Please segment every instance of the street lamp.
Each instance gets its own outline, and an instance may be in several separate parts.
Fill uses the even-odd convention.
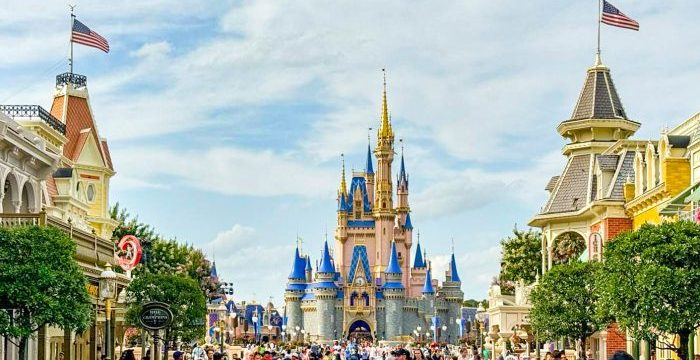
[[[251,319],[254,325],[254,340],[257,344],[258,340],[258,314],[256,309]]]
[[[112,270],[111,265],[108,261],[105,266],[105,270],[101,272],[99,281],[100,295],[105,301],[105,359],[112,360],[111,312],[111,302],[116,294],[116,281],[117,277],[116,273]]]
[[[281,327],[281,333],[283,338],[282,341],[285,342],[286,342],[286,333],[287,325],[285,324],[284,323]]]
[[[238,322],[237,317],[237,313],[236,311],[232,311],[230,314],[231,319],[232,317],[233,327],[233,332],[232,345],[234,345],[236,341],[237,331]]]
[[[447,337],[445,334],[447,329],[447,326],[445,325],[444,324],[441,328],[443,334],[442,334],[443,339]]]
[[[302,329],[301,332],[301,338],[304,343],[306,340],[306,333],[305,329]]]
[[[224,354],[224,334],[226,331],[226,324],[225,320],[227,313],[227,308],[222,301],[216,310],[218,314],[219,318],[219,323],[221,328],[220,335],[220,352]]]
[[[486,311],[483,305],[479,304],[476,314],[477,325],[477,333],[478,339],[477,339],[481,347],[485,346],[484,345],[484,341],[482,335],[482,329],[483,329],[485,333],[486,328],[485,327]],[[484,359],[487,360],[489,359]]]

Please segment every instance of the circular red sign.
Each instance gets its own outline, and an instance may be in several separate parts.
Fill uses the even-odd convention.
[[[115,253],[115,259],[116,261],[124,271],[129,271],[135,268],[140,262],[142,255],[142,249],[139,239],[132,235],[126,235],[121,239],[117,245],[117,253]]]

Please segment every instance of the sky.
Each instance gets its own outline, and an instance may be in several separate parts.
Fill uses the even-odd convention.
[[[117,173],[111,184],[111,203],[118,202],[162,234],[198,246],[215,259],[221,280],[234,283],[236,299],[281,302],[297,236],[303,237],[303,250],[317,259],[327,232],[332,240],[342,152],[346,157],[348,171],[364,169],[368,127],[378,128],[383,68],[387,68],[388,100],[396,137],[404,139],[413,223],[441,280],[448,261],[452,239],[466,298],[485,298],[491,281],[499,271],[500,239],[510,234],[515,225],[523,229],[546,201],[545,183],[565,165],[560,150],[565,143],[555,130],[558,123],[570,116],[588,68],[595,61],[597,1],[494,1],[490,0],[432,1],[135,1],[75,1],[77,19],[110,40],[110,54],[78,45],[74,49],[75,72],[87,75],[92,107],[100,134],[108,139]],[[628,116],[643,124],[635,138],[657,138],[664,127],[673,127],[698,111],[697,86],[700,81],[700,67],[695,50],[700,41],[699,2],[614,0],[613,4],[642,25],[639,32],[606,26],[602,28],[602,60],[610,69]],[[66,71],[70,20],[67,1],[0,0],[0,104],[50,104],[55,75]]]

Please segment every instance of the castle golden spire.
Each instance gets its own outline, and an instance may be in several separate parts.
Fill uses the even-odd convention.
[[[345,171],[345,167],[344,154],[341,153],[342,169],[342,175],[340,189],[341,194],[347,194],[346,178]]]
[[[385,69],[382,69],[384,78],[383,85],[382,112],[381,110],[381,124],[379,130],[379,138],[393,138],[393,132],[391,126],[389,114],[388,110],[387,95],[386,73]]]

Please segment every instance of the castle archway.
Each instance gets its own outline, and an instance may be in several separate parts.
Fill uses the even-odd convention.
[[[352,322],[349,328],[348,333],[348,339],[353,340],[353,339],[359,342],[366,340],[371,342],[373,339],[370,325],[364,320],[357,320]]]

